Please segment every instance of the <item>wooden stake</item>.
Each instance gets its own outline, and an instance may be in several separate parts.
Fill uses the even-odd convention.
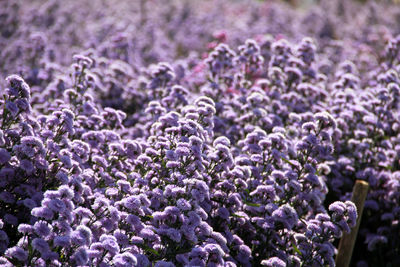
[[[352,228],[349,234],[345,233],[344,232],[339,244],[338,253],[336,257],[336,267],[348,267],[350,264],[351,258],[356,240],[361,220],[365,201],[367,196],[369,185],[367,181],[357,180],[353,188],[352,198],[351,201],[355,203],[357,210],[358,218],[357,216],[356,227]]]

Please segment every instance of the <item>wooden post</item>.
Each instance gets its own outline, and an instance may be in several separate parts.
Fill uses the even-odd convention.
[[[353,188],[352,198],[351,201],[355,203],[357,210],[358,215],[355,227],[351,229],[351,233],[345,233],[344,232],[339,244],[338,253],[336,259],[336,267],[349,267],[353,250],[356,240],[361,220],[363,211],[364,205],[368,191],[369,185],[367,181],[357,180]]]
[[[148,0],[140,0],[140,25],[142,26],[146,23],[147,17],[147,12],[146,1]]]

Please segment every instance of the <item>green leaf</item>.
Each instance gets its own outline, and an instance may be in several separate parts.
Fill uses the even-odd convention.
[[[283,157],[281,157],[283,161],[293,166],[297,166],[290,161],[282,156]]]
[[[292,246],[293,250],[300,255],[302,255],[301,251],[299,250],[297,246],[293,243]]]
[[[155,249],[148,247],[145,249],[148,253],[149,252],[157,256],[159,256],[159,254]]]
[[[159,256],[158,250],[157,252],[155,249],[151,248],[144,244],[140,245],[136,245],[139,247],[143,249],[147,252],[152,254],[156,256]]]
[[[260,207],[261,205],[257,203],[245,202],[244,202],[246,205],[254,207]]]

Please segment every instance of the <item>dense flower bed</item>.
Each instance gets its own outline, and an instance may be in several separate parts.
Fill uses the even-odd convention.
[[[357,18],[362,26],[356,30],[334,16],[336,8],[353,11],[359,6],[329,6],[329,1],[322,3],[305,15],[280,3],[253,3],[247,11],[241,3],[207,2],[201,7],[190,2],[174,3],[152,9],[150,0],[134,7],[124,2],[91,12],[90,7],[72,2],[50,1],[45,5],[8,2],[1,10],[0,41],[6,47],[1,52],[0,69],[5,78],[1,83],[0,125],[0,265],[11,266],[334,266],[337,240],[356,223],[357,211],[349,196],[356,179],[369,181],[370,188],[353,258],[357,266],[400,265],[400,225],[400,79],[400,38],[394,37],[398,29],[376,13],[379,6],[363,6]],[[245,24],[240,29],[232,26],[220,16],[209,17],[221,11],[238,16]],[[290,21],[303,21],[304,29],[297,31]],[[324,8],[331,13],[325,21],[319,14]],[[396,18],[395,7],[386,16]],[[123,11],[139,15],[125,18]],[[86,20],[86,25],[80,28],[75,25]],[[279,14],[290,16],[286,22]]]

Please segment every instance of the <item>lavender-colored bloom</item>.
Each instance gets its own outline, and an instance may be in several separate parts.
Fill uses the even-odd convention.
[[[291,229],[294,227],[298,220],[298,216],[294,208],[287,204],[284,205],[280,207],[272,213],[272,218],[277,221],[282,223],[286,229]]]
[[[237,260],[241,263],[247,265],[250,263],[251,255],[252,254],[251,250],[248,246],[244,245],[240,245],[238,251],[239,249],[238,257],[237,255]]]
[[[72,242],[82,246],[83,245],[88,245],[91,243],[92,237],[92,233],[91,229],[86,226],[82,225],[79,225],[74,232],[71,233],[71,240]]]
[[[132,210],[134,210],[140,208],[141,203],[139,198],[135,196],[131,196],[129,197],[124,199],[124,206],[129,209]]]
[[[257,195],[261,196],[265,196],[264,195],[271,199],[274,199],[276,192],[275,194],[275,190],[274,186],[270,185],[260,185],[256,188],[257,189],[249,194],[252,196]]]
[[[115,266],[120,267],[125,267],[134,266],[137,264],[137,260],[135,256],[128,252],[123,252],[125,253],[115,255],[113,259]]]
[[[168,214],[167,214],[163,212],[162,212],[157,211],[153,213],[152,216],[154,220],[158,221],[162,221],[167,219],[168,218]]]
[[[318,252],[322,255],[327,258],[332,257],[333,257],[335,253],[335,249],[333,245],[331,243],[327,242],[324,243],[318,246]]]
[[[23,111],[21,112],[30,113],[31,111],[31,107],[29,101],[25,98],[21,98],[23,99],[17,99],[15,103],[19,110]]]
[[[58,189],[58,191],[60,198],[72,199],[74,195],[74,191],[68,186],[66,185],[61,185]]]
[[[43,218],[47,220],[51,220],[53,218],[54,214],[49,208],[45,207],[37,207],[32,209],[31,214],[34,216]]]
[[[47,237],[52,231],[52,226],[47,223],[48,222],[43,221],[39,221],[35,223],[33,227],[34,227],[34,230],[38,236],[45,237]]]
[[[8,235],[2,230],[0,230],[0,239],[4,245],[7,245],[9,240]]]
[[[366,242],[368,245],[368,250],[370,251],[374,251],[380,243],[381,244],[385,244],[388,242],[388,238],[382,235],[375,235],[371,234],[366,238]]]
[[[34,238],[32,242],[32,246],[34,249],[39,251],[42,255],[48,253],[50,250],[49,244],[43,239],[41,238]]]
[[[42,141],[38,137],[30,136],[26,136],[21,138],[21,142],[22,150],[27,156],[33,156],[35,152],[40,152],[44,151],[44,146]]]
[[[8,214],[5,214],[3,219],[4,221],[5,222],[11,225],[12,225],[16,226],[18,223],[18,218],[15,216],[11,214],[7,213]]]
[[[346,206],[345,203],[338,201],[337,201],[329,205],[329,211],[333,212],[333,219],[336,220],[337,220],[343,217],[346,210]]]
[[[28,224],[19,224],[18,228],[18,232],[25,234],[28,234],[33,233],[34,229],[32,228],[34,227]]]
[[[5,106],[8,112],[10,112],[10,114],[14,117],[16,117],[17,116],[19,112],[19,108],[18,107],[15,103],[11,101],[7,101]]]
[[[6,191],[4,191],[0,193],[0,200],[6,203],[10,204],[15,203],[15,196],[12,194]]]
[[[25,262],[28,258],[28,254],[26,251],[19,247],[14,247],[7,249],[7,251],[5,253],[6,256],[12,258],[14,258],[20,261]]]
[[[84,265],[88,262],[89,258],[88,259],[87,248],[83,247],[79,247],[76,251],[72,256],[72,259],[77,266]]]
[[[29,198],[25,199],[23,201],[24,206],[30,209],[32,209],[37,206],[36,202],[33,200]]]
[[[217,212],[219,217],[224,218],[222,219],[228,220],[230,215],[229,211],[228,209],[224,207],[220,207]]]
[[[103,234],[100,238],[100,242],[102,242],[103,248],[107,250],[113,255],[119,252],[120,249],[116,239],[114,236]]]
[[[336,222],[337,224],[341,229],[343,231],[347,233],[350,233],[351,230],[348,222],[344,220],[339,220],[341,221]]]
[[[4,148],[0,148],[0,165],[7,163],[11,158],[11,156],[9,152],[5,149]]]
[[[157,261],[154,266],[155,267],[175,267],[175,266],[172,262],[168,261]]]
[[[272,257],[267,260],[263,260],[261,263],[261,265],[271,267],[285,267],[287,266],[285,262],[279,258],[277,257]]]
[[[57,246],[66,247],[70,245],[70,240],[71,240],[70,236],[56,236],[53,241],[55,246]]]
[[[148,228],[144,228],[140,231],[139,236],[141,237],[148,240],[153,240],[157,239],[156,235],[153,230],[152,230]]]
[[[146,267],[150,266],[150,262],[147,257],[146,255],[140,254],[135,254],[134,256],[136,257],[137,261],[137,266],[141,266]]]
[[[65,211],[66,207],[65,203],[62,200],[58,199],[51,199],[48,203],[48,208],[55,212],[62,213]]]
[[[357,216],[358,216],[356,207],[354,203],[350,201],[346,201],[345,203],[347,211],[348,217],[348,222],[350,227],[354,227],[356,224]]]
[[[25,171],[28,175],[29,174],[33,173],[35,169],[34,170],[34,166],[33,164],[30,160],[24,159],[20,161],[20,165],[21,169]]]
[[[317,128],[316,124],[313,122],[307,122],[302,125],[303,130],[310,132],[311,131],[315,131]]]
[[[130,241],[134,244],[139,244],[137,245],[142,244],[144,243],[144,239],[141,237],[135,236],[133,237],[132,237]]]
[[[126,221],[130,224],[137,229],[141,229],[143,228],[140,218],[138,216],[131,214],[129,216],[128,214]]]
[[[59,195],[57,191],[55,190],[46,190],[48,191],[44,192],[44,201],[43,199],[42,203],[46,203],[47,204],[51,199],[55,199],[59,197]]]
[[[206,260],[204,259],[199,258],[195,258],[193,259],[189,262],[189,266],[196,266],[205,267],[206,265]]]
[[[181,237],[182,237],[180,232],[178,230],[171,228],[167,230],[166,235],[172,240],[178,243],[181,241]]]
[[[166,165],[167,168],[177,168],[181,166],[180,162],[176,161],[168,161]]]
[[[185,211],[190,210],[192,206],[191,206],[190,202],[189,202],[186,200],[182,198],[177,200],[177,204],[176,204],[179,209],[183,211]]]
[[[207,244],[204,246],[204,250],[209,254],[209,261],[211,258],[211,261],[218,264],[222,264],[223,260],[223,258],[225,254],[222,248],[217,244]]]
[[[118,244],[122,247],[124,247],[128,245],[129,243],[129,239],[127,235],[122,231],[120,230],[116,230],[113,235],[114,235],[114,236],[117,240]]]
[[[178,146],[175,151],[176,155],[179,157],[189,156],[190,154],[190,149],[187,147],[182,145],[178,145]]]

